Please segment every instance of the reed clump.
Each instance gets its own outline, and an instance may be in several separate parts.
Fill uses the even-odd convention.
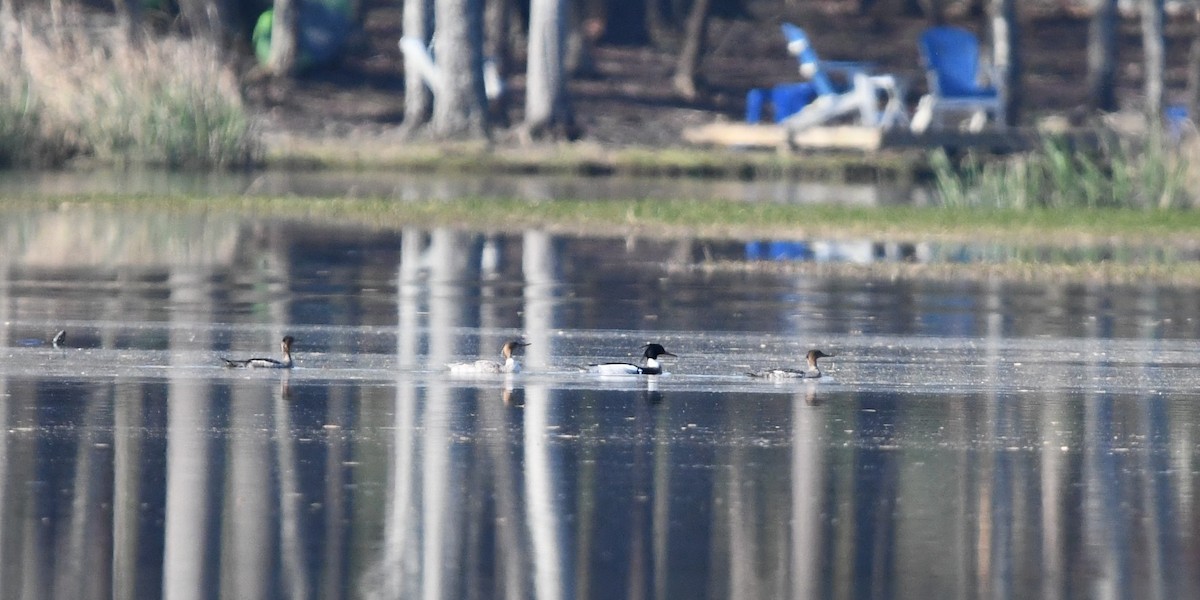
[[[956,164],[941,150],[934,151],[930,157],[936,191],[944,205],[952,207],[973,207],[1022,210],[1038,208],[1071,209],[1121,208],[1126,209],[1170,209],[1194,207],[1196,199],[1192,192],[1197,174],[1192,165],[1199,165],[1200,149],[1187,147],[1200,145],[1195,136],[1181,140],[1171,139],[1160,129],[1151,130],[1140,136],[1118,135],[1112,132],[1102,135],[1096,147],[1082,148],[1062,138],[1047,137],[1039,149],[998,160],[992,156],[985,160],[974,154],[968,154]]]
[[[135,42],[117,28],[86,22],[81,16],[52,24],[46,16],[33,13],[5,25],[3,38],[7,48],[0,63],[9,75],[0,85],[0,157],[14,164],[56,164],[79,156],[113,164],[133,163],[185,167],[227,166],[252,162],[261,154],[257,133],[244,103],[233,71],[224,64],[220,50],[207,41],[170,36],[144,36]]]

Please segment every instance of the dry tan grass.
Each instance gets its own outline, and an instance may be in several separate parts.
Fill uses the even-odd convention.
[[[1190,190],[1200,190],[1200,132],[1192,131],[1181,139],[1178,151],[1177,160],[1182,161],[1185,166],[1186,187]],[[1191,205],[1194,209],[1199,199],[1193,196]]]
[[[143,44],[132,44],[115,26],[87,22],[80,15],[70,15],[55,27],[47,15],[23,14],[10,38],[16,51],[4,53],[8,73],[16,73],[35,102],[42,133],[61,137],[79,150],[105,162],[143,162],[176,165],[217,165],[249,160],[258,151],[254,132],[244,107],[234,72],[223,63],[220,51],[208,42],[174,36],[147,38]]]

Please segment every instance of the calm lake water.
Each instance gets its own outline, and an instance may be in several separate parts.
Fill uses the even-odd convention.
[[[1200,387],[1196,290],[1160,286],[900,280],[695,268],[706,260],[912,260],[913,253],[876,252],[881,245],[792,240],[796,255],[764,254],[763,245],[724,241],[555,236],[539,231],[490,235],[446,229],[385,231],[244,217],[78,209],[10,216],[0,224],[0,585],[11,597],[730,598],[1200,597]],[[634,360],[648,340],[679,354],[658,377],[596,377],[578,367],[602,360]],[[518,335],[529,341],[522,375],[451,377],[446,362],[496,357],[502,342]],[[809,347],[832,353],[819,383],[771,383],[745,377],[751,367],[797,365]],[[282,336],[294,335],[297,367],[289,372],[224,370],[219,357],[273,356]],[[65,348],[48,342],[59,328],[68,331]]]

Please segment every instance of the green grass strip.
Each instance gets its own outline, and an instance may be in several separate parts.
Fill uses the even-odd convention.
[[[1194,247],[1200,227],[1200,211],[1120,209],[986,209],[880,206],[805,205],[683,199],[534,201],[510,199],[465,198],[451,201],[404,201],[382,198],[228,197],[218,198],[80,196],[76,197],[0,199],[0,211],[59,210],[69,207],[91,207],[105,210],[206,212],[211,211],[235,211],[247,216],[292,219],[314,219],[383,228],[414,226],[441,226],[492,231],[537,228],[576,233],[618,235],[628,233],[644,235],[695,236],[744,239],[867,238],[890,241],[981,241],[1070,247],[1103,242]]]

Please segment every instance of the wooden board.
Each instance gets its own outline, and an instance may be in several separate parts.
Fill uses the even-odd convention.
[[[682,133],[683,139],[690,143],[702,145],[711,145],[735,147],[771,148],[786,148],[785,130],[779,125],[753,124],[731,122],[719,122],[696,127],[687,128]]]
[[[881,128],[846,125],[825,127],[813,127],[794,133],[791,138],[792,146],[798,149],[816,149],[876,151],[884,145],[885,133]]]
[[[754,124],[723,122],[685,129],[683,133],[684,140],[694,144],[754,148],[774,148],[785,149],[789,147],[785,126],[771,124]],[[883,131],[878,128],[846,125],[810,128],[793,134],[790,146],[803,149],[820,149],[874,151],[879,149],[883,142]]]
[[[882,129],[874,127],[843,125],[810,128],[793,134],[790,146],[787,142],[787,130],[782,125],[726,122],[685,129],[682,137],[690,143],[733,147],[815,150],[846,150],[872,152],[884,149],[921,149],[943,148],[962,150],[975,149],[999,154],[1026,151],[1040,147],[1043,136],[1036,131],[1021,128],[991,129],[979,132],[968,132],[949,129],[932,130],[917,134],[904,128]],[[1088,131],[1073,131],[1056,134],[1074,144],[1083,146],[1096,145],[1097,133]]]

